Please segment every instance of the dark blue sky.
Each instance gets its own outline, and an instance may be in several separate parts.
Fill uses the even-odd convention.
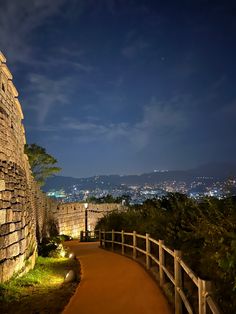
[[[63,170],[62,174],[78,177],[100,174],[117,174],[140,173],[160,169],[186,169],[210,161],[234,161],[236,153],[235,137],[236,129],[236,1],[219,1],[195,0],[177,1],[101,0],[1,0],[0,5],[0,49],[6,56],[18,90],[25,117],[24,122],[28,143],[36,143],[46,148],[48,152],[55,156]]]

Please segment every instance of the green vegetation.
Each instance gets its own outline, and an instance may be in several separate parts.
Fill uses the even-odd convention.
[[[65,273],[65,267],[67,263],[68,259],[66,258],[48,258],[50,257],[45,258],[39,256],[34,269],[30,271],[22,277],[17,277],[12,278],[8,283],[1,284],[0,288],[3,293],[1,296],[3,298],[12,299],[19,298],[22,292],[21,288],[25,287],[34,286],[40,285],[45,287],[49,287],[55,283],[60,281],[62,284]]]
[[[148,200],[142,205],[131,206],[126,212],[114,212],[107,215],[99,221],[96,227],[107,230],[124,230],[128,232],[136,231],[143,234],[148,233],[154,238],[159,239],[163,239],[167,245],[173,249],[178,249],[182,250],[184,259],[195,272],[203,279],[208,279],[213,281],[215,288],[215,298],[220,306],[224,309],[224,313],[236,313],[236,301],[235,297],[236,289],[236,197],[230,197],[220,200],[213,198],[205,198],[200,203],[181,194],[175,193],[163,198],[159,200]]]
[[[63,284],[65,276],[69,269],[77,269],[78,266],[76,261],[66,258],[48,258],[38,257],[35,268],[23,276],[13,278],[8,282],[0,285],[0,307],[2,313],[49,313],[49,311],[53,313],[60,313],[69,300],[75,289],[77,283]]]
[[[95,196],[88,197],[87,201],[90,203],[100,204],[107,203],[122,203],[122,201],[125,201],[126,204],[128,204],[130,199],[131,198],[127,195],[123,195],[120,197],[118,197],[116,198],[109,194],[107,195],[99,198],[93,197]]]
[[[72,239],[73,238],[67,235],[58,235],[48,238],[43,238],[42,242],[38,244],[38,253],[40,256],[47,257],[64,257],[66,252],[65,251],[62,244],[63,241],[68,241]]]
[[[58,167],[53,166],[57,163],[57,160],[46,152],[45,148],[43,148],[35,144],[26,144],[25,147],[25,153],[28,155],[29,161],[33,175],[35,179],[41,186],[44,185],[46,179],[54,174],[59,172],[62,169]]]
[[[77,285],[78,282],[64,283],[64,278],[69,270],[73,270],[77,275],[77,279],[79,279],[79,268],[76,260],[67,258],[68,254],[63,247],[62,241],[71,240],[71,237],[64,235],[60,235],[44,239],[42,243],[38,245],[39,256],[37,259],[34,269],[30,271],[21,277],[17,274],[7,282],[0,284],[0,304],[1,312],[11,314],[22,313],[60,313],[71,297]]]

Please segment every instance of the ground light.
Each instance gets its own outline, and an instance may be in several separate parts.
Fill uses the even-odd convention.
[[[69,258],[72,259],[76,259],[76,257],[74,253],[72,251],[69,255]]]
[[[76,275],[74,270],[69,270],[69,271],[66,275],[64,279],[64,282],[67,283],[71,282],[76,280]]]

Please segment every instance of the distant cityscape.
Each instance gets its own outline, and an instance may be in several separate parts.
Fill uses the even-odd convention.
[[[164,180],[157,183],[152,183],[130,184],[124,183],[118,184],[114,184],[107,181],[103,181],[103,176],[97,176],[92,179],[97,183],[94,186],[88,187],[88,184],[82,184],[80,183],[71,185],[64,188],[51,189],[47,191],[47,195],[63,202],[72,202],[85,201],[91,198],[102,198],[110,195],[114,198],[124,198],[128,199],[130,204],[141,204],[148,199],[160,198],[171,192],[177,192],[185,194],[194,199],[200,199],[206,196],[215,197],[220,199],[228,195],[236,195],[236,178],[219,179],[215,179],[212,177],[204,176],[196,177],[191,180]],[[167,170],[161,171],[154,170],[155,173],[160,172],[167,172]]]

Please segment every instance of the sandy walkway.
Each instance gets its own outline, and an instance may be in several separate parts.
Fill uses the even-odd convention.
[[[80,261],[82,270],[82,279],[74,295],[62,314],[119,314],[171,314],[168,304],[157,285],[140,265],[130,259],[108,251],[98,248],[98,243],[80,243],[77,241],[72,241],[65,244],[73,250]]]

